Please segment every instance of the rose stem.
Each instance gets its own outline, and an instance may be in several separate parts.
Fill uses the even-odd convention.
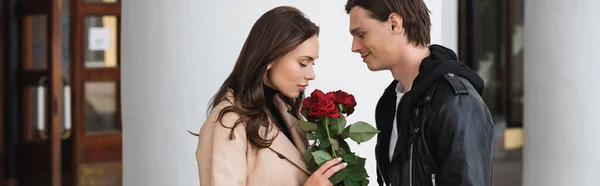
[[[336,152],[335,151],[334,146],[331,139],[329,129],[329,124],[328,117],[325,117],[325,124],[327,136],[327,138],[330,143],[333,155],[333,158],[337,158]]]

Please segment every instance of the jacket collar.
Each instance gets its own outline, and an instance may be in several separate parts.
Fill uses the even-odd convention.
[[[397,158],[397,157],[403,149],[409,146],[417,137],[421,135],[424,125],[427,120],[427,116],[428,110],[423,110],[426,108],[423,105],[431,103],[434,94],[438,84],[436,81],[432,86],[428,87],[424,94],[415,101],[415,105],[405,109],[410,110],[405,114],[403,110],[402,113],[397,113],[398,118],[411,118],[408,120],[402,120],[402,122],[408,122],[408,123],[400,125],[401,121],[399,120],[395,125],[402,126],[401,131],[405,131],[408,130],[408,133],[403,133],[404,135],[408,134],[406,139],[409,139],[402,143],[396,143],[392,158],[392,161]],[[427,113],[421,113],[426,111]]]
[[[283,99],[281,94],[279,94],[274,97],[274,102],[277,109],[281,115],[284,121],[286,126],[290,132],[293,141],[290,141],[283,132],[276,127],[274,127],[267,139],[271,139],[274,135],[278,135],[273,139],[271,146],[269,148],[276,153],[283,159],[284,158],[288,160],[309,175],[311,174],[308,170],[305,162],[303,156],[304,151],[307,149],[308,143],[305,132],[301,130],[298,124],[298,119],[288,112],[292,109],[288,105]]]

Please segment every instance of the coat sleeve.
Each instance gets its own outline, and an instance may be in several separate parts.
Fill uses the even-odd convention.
[[[439,185],[450,186],[492,186],[491,165],[491,153],[493,133],[493,124],[488,110],[482,100],[468,94],[466,95],[457,95],[452,97],[443,104],[439,111],[435,120],[440,123],[437,133],[437,144],[435,157],[439,167],[434,179]]]
[[[231,129],[238,118],[236,114],[228,113],[223,118],[222,123],[216,120],[216,116],[209,117],[200,130],[198,145],[196,153],[196,158],[198,163],[200,186],[219,186],[226,185],[237,186],[246,185],[247,169],[247,158],[246,154],[248,146],[246,137],[245,126],[241,124],[236,126],[233,131],[235,139],[230,139]],[[223,125],[227,126],[228,128],[224,127]]]

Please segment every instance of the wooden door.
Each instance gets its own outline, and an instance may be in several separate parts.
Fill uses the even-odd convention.
[[[122,142],[120,100],[120,54],[119,54],[121,2],[117,0],[71,0],[71,68],[73,127],[73,148],[74,160],[73,164],[74,172],[73,182],[80,186],[91,185],[106,185],[115,186],[122,185]]]
[[[61,68],[61,40],[60,13],[62,0],[22,0],[19,6],[21,25],[22,67],[21,71],[22,89],[22,136],[20,150],[20,164],[18,185],[51,186],[60,186],[62,173],[61,156],[62,158],[61,143],[63,135],[62,111],[63,103],[63,84]]]
[[[19,154],[23,155],[20,160],[18,185],[53,186],[63,185],[70,186],[100,185],[115,186],[122,185],[122,143],[120,106],[119,29],[121,2],[114,0],[22,0],[19,7],[22,23],[22,69],[21,73],[22,85],[22,137]]]

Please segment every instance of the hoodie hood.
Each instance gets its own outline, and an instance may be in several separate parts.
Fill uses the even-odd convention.
[[[431,87],[438,81],[445,81],[444,75],[451,73],[466,79],[473,85],[480,96],[483,92],[484,82],[476,73],[459,61],[457,55],[451,50],[439,45],[432,45],[429,47],[430,55],[422,60],[419,69],[419,73],[415,79],[409,91],[405,93],[396,109],[396,113],[399,136],[404,136],[404,143],[397,143],[395,148],[394,157],[399,154],[398,149],[404,149],[420,134],[412,131],[413,128],[417,127],[422,123],[411,122],[414,118],[413,112],[419,101],[425,99],[420,99],[427,91]],[[392,129],[391,125],[393,124],[391,119],[385,121],[385,117],[394,114],[388,109],[394,106],[395,90],[398,81],[394,80],[386,89],[377,106],[376,116],[383,124],[378,123],[378,127],[383,131],[388,131]],[[390,133],[385,134],[388,138]]]
[[[415,90],[415,95],[420,95],[424,93],[428,87],[448,73],[453,73],[469,81],[480,95],[482,95],[484,84],[483,79],[475,72],[458,60],[457,55],[451,50],[445,47],[438,45],[432,45],[429,47],[430,51],[430,55],[423,60],[419,68],[419,73],[413,83],[413,90]]]
[[[448,73],[453,73],[469,81],[480,95],[482,95],[484,87],[484,81],[477,73],[459,61],[457,55],[451,50],[445,47],[438,45],[429,45],[430,55],[423,59],[419,68],[419,73],[413,82],[411,89],[405,96],[415,97],[419,97],[434,83]],[[388,87],[386,91],[393,91],[398,81],[394,80]]]

